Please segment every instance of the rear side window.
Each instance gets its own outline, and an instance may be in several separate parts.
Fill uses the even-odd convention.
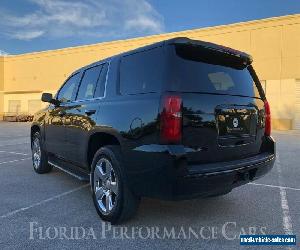
[[[85,70],[83,74],[83,75],[79,89],[76,100],[92,99],[94,96],[94,95],[99,77],[102,69],[102,65],[98,65],[98,66],[93,67]]]
[[[167,87],[169,91],[192,92],[199,92],[223,94],[247,96],[260,98],[258,90],[247,68],[235,68],[228,65],[224,66],[222,61],[224,58],[220,60],[206,54],[201,57],[201,53],[199,54],[199,58],[195,58],[195,53],[193,53],[191,58],[189,58],[189,53],[183,54],[187,51],[176,53],[175,46],[170,46],[172,49],[169,59],[169,79],[170,84]]]
[[[120,78],[120,93],[124,95],[129,95],[160,92],[162,82],[163,72],[163,52],[161,47],[145,51],[126,56],[121,59]]]

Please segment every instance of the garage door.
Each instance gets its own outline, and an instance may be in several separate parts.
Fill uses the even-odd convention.
[[[35,113],[41,109],[41,101],[39,100],[29,100],[28,103],[28,113],[31,115],[35,114]]]
[[[299,129],[300,131],[300,79],[297,79],[296,82],[296,101],[295,118],[294,129]]]

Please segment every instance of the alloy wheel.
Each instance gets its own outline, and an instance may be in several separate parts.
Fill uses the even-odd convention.
[[[32,155],[34,168],[36,169],[40,166],[41,158],[41,150],[39,138],[35,137],[32,143]]]
[[[102,213],[106,215],[112,211],[116,204],[118,192],[118,183],[116,175],[112,165],[110,161],[106,158],[102,158],[96,163],[94,174],[93,185],[95,196],[99,207]]]

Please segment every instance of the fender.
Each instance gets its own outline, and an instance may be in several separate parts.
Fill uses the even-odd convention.
[[[83,142],[85,145],[86,150],[85,153],[85,162],[88,163],[88,155],[89,143],[92,136],[98,133],[101,133],[116,138],[122,149],[122,148],[124,144],[124,139],[121,135],[117,130],[110,127],[93,127],[88,133],[87,139]]]

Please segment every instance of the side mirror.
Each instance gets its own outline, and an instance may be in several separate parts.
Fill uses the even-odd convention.
[[[53,97],[51,93],[43,93],[41,99],[43,102],[47,102],[55,105],[59,105],[59,101],[55,99],[53,99]]]

